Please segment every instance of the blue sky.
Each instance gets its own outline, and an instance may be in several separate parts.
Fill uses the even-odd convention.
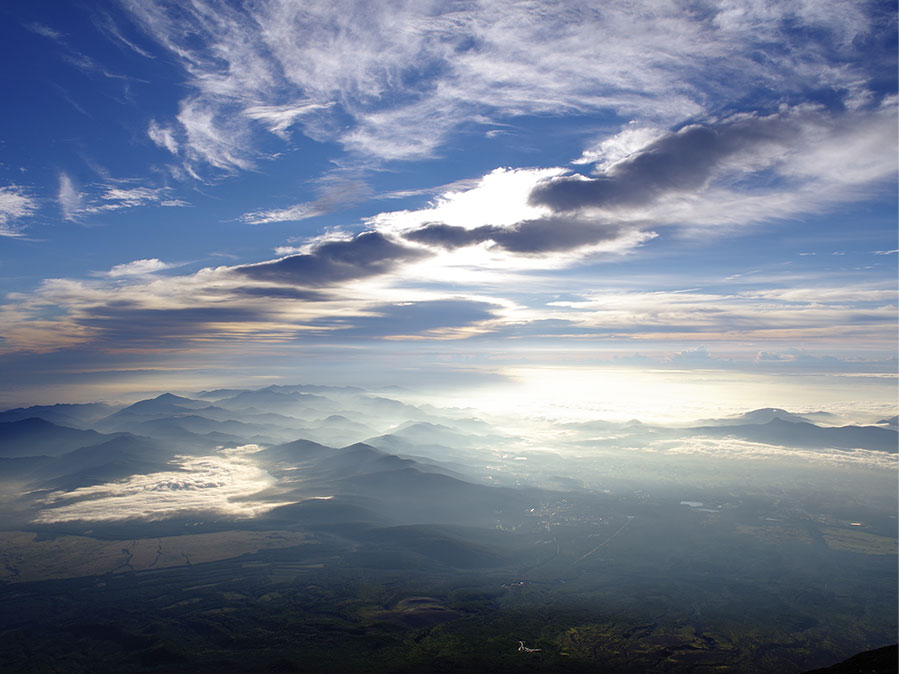
[[[829,403],[824,391],[839,384],[843,405],[896,406],[897,272],[897,12],[894,2],[340,2],[147,2],[5,3],[0,12],[4,99],[0,143],[0,357],[6,404],[101,398],[138,390],[300,380],[457,386],[514,381],[531,386],[550,370],[572,379],[678,371],[684,380],[725,372],[717,387],[754,391],[734,403]],[[803,394],[772,386],[811,377]]]

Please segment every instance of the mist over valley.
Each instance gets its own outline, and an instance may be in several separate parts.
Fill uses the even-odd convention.
[[[501,426],[477,410],[417,404],[361,388],[276,385],[258,389],[167,393],[125,405],[92,404],[22,408],[0,413],[3,516],[0,546],[6,636],[2,662],[23,669],[73,668],[72,641],[98,670],[306,670],[309,665],[339,671],[430,669],[438,660],[459,671],[490,661],[500,670],[706,672],[786,672],[825,666],[889,642],[896,631],[896,561],[897,433],[895,421],[862,419],[855,425],[823,410],[807,415],[771,408],[673,426],[599,420],[503,419]],[[42,609],[49,601],[57,608],[52,630]],[[83,613],[96,617],[85,632]]]

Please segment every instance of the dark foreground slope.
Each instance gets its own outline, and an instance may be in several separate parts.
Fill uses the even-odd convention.
[[[864,646],[883,644],[896,633],[896,580],[896,557],[859,533],[856,550],[847,550],[833,523],[814,524],[793,514],[795,505],[783,501],[779,511],[758,494],[734,498],[728,511],[714,513],[679,505],[675,495],[534,495],[517,522],[492,527],[429,523],[400,526],[380,509],[386,494],[310,500],[249,521],[182,519],[165,522],[81,526],[60,524],[38,528],[38,538],[26,541],[2,533],[7,577],[0,587],[0,665],[8,672],[801,672],[834,663]],[[64,578],[72,568],[81,576]]]
[[[894,644],[877,649],[864,652],[856,655],[838,664],[824,668],[816,669],[808,672],[815,673],[895,673],[900,672],[900,657],[898,657],[898,645]]]

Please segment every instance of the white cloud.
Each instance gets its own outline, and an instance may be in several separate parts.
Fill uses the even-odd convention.
[[[159,147],[166,149],[173,155],[177,155],[179,150],[179,145],[174,136],[174,133],[171,127],[161,126],[155,120],[151,120],[148,129],[148,135],[153,142]]]
[[[76,220],[82,208],[83,200],[83,195],[76,188],[70,177],[64,173],[60,173],[59,179],[58,200],[64,220],[72,221]]]
[[[248,130],[228,111],[220,106],[198,98],[183,100],[177,118],[185,134],[184,144],[186,159],[185,169],[196,178],[200,176],[197,172],[198,164],[205,163],[229,173],[252,168],[254,164],[250,157]]]
[[[380,213],[366,220],[368,226],[383,232],[400,234],[433,222],[470,229],[485,225],[510,226],[522,221],[541,217],[551,213],[546,207],[536,207],[528,204],[528,198],[533,188],[541,181],[565,173],[561,168],[535,169],[520,169],[498,168],[481,178],[475,186],[447,191],[435,198],[427,208],[413,211],[407,210]]]
[[[283,245],[275,248],[274,251],[277,256],[286,256],[290,255],[299,254],[306,252],[306,247],[299,247],[295,246]]]
[[[37,202],[20,187],[15,185],[0,187],[0,236],[14,237],[21,236],[21,225],[17,222],[21,219],[31,216],[37,209]]]
[[[305,103],[299,102],[280,106],[258,105],[249,107],[244,110],[244,114],[251,119],[262,121],[272,133],[284,139],[289,138],[288,130],[302,117],[312,112],[329,108],[332,104]]]
[[[249,224],[263,224],[277,222],[298,221],[318,216],[326,212],[318,208],[312,203],[301,203],[281,209],[273,209],[250,212],[241,217],[243,221]]]
[[[275,249],[278,255],[303,254],[309,254],[316,248],[321,245],[331,242],[340,242],[349,241],[354,238],[354,234],[346,230],[339,226],[327,226],[322,233],[311,237],[301,237],[289,239],[289,242],[300,245],[288,246],[281,246]]]
[[[156,258],[150,259],[142,259],[113,266],[109,271],[100,274],[103,276],[111,278],[134,277],[146,276],[169,269],[175,266],[163,262]]]
[[[605,139],[594,146],[584,151],[581,157],[573,161],[573,164],[596,164],[598,171],[604,172],[610,170],[620,161],[629,157],[634,153],[642,149],[665,133],[663,129],[651,126],[642,126],[633,120],[618,133]]]
[[[432,187],[393,191],[377,195],[381,199],[404,199],[409,197],[425,195],[435,196],[451,192],[456,192],[468,190],[478,186],[482,179],[483,178],[466,178],[454,181],[444,185]]]
[[[166,188],[132,187],[122,187],[115,185],[107,185],[97,199],[90,204],[84,207],[83,211],[89,213],[117,210],[155,204],[162,206],[173,207],[187,206],[189,204],[181,200],[168,198],[170,190]]]
[[[869,31],[868,20],[860,6],[852,3],[845,3],[838,5],[825,5],[813,2],[802,1],[796,2],[783,2],[779,0],[759,0],[752,2],[740,0],[722,0],[718,5],[714,23],[726,33],[738,39],[744,39],[748,33],[752,33],[759,39],[772,39],[778,36],[781,28],[779,21],[787,17],[792,17],[806,25],[827,31],[840,46],[849,47],[854,38]]]

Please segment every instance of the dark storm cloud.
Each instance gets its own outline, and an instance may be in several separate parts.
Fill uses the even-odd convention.
[[[248,286],[222,290],[222,295],[235,295],[240,296],[304,300],[310,302],[327,301],[329,296],[321,292],[284,286]]]
[[[234,268],[236,272],[257,280],[270,281],[308,286],[326,286],[332,283],[375,276],[389,272],[401,263],[411,261],[426,255],[424,252],[397,244],[378,232],[365,232],[350,240],[325,242],[314,249],[310,253],[290,256],[279,260]]]
[[[490,233],[498,229],[492,226],[484,226],[472,229],[468,229],[460,226],[453,226],[441,223],[428,223],[419,229],[404,234],[404,238],[415,242],[433,246],[438,246],[449,250],[476,244],[491,238]]]
[[[567,251],[584,246],[617,239],[623,234],[623,227],[559,217],[549,217],[525,221],[510,227],[482,226],[472,229],[436,223],[429,224],[417,230],[403,234],[406,239],[419,243],[450,249],[491,241],[497,246],[511,252],[526,254]]]
[[[552,217],[525,221],[509,229],[504,229],[492,236],[497,245],[509,251],[519,253],[534,253],[566,251],[584,246],[617,239],[624,233],[619,226]]]
[[[606,175],[593,179],[569,176],[552,179],[532,189],[529,201],[532,205],[548,206],[556,211],[565,212],[587,207],[635,206],[648,203],[667,193],[692,191],[701,188],[714,177],[725,162],[767,146],[784,144],[798,128],[797,120],[773,115],[768,117],[744,116],[713,125],[691,125],[658,139],[639,152],[612,167]]]
[[[82,319],[81,324],[103,331],[98,341],[109,345],[152,346],[164,343],[171,345],[175,342],[202,337],[209,339],[212,335],[205,327],[212,325],[232,324],[245,325],[267,320],[267,309],[241,306],[227,306],[151,309],[136,307],[126,303],[111,303],[103,307],[94,308],[92,316]]]

